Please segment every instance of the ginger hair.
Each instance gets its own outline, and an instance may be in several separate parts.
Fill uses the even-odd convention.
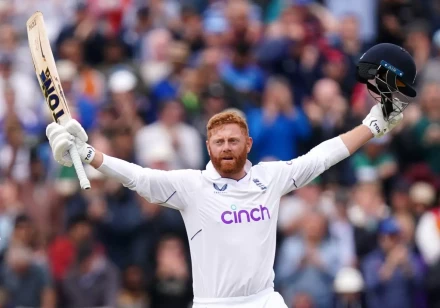
[[[213,131],[224,125],[229,124],[237,124],[245,135],[249,137],[249,131],[248,126],[245,119],[238,112],[232,111],[224,111],[215,115],[208,121],[207,126],[207,135],[209,139],[213,133]]]

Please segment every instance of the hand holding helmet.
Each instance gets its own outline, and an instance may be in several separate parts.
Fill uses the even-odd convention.
[[[362,56],[357,66],[357,78],[359,82],[367,84],[368,91],[378,103],[374,106],[363,122],[371,131],[375,137],[380,137],[386,134],[401,122],[403,118],[403,110],[409,105],[411,98],[416,97],[416,91],[413,87],[417,72],[415,63],[412,57],[406,50],[399,46],[387,43],[383,43],[374,46],[365,52]]]
[[[411,55],[403,48],[393,44],[383,43],[374,46],[365,52],[362,56],[357,66],[357,78],[359,82],[367,84],[367,87],[371,94],[380,104],[385,121],[400,115],[410,102],[411,98],[415,97],[417,93],[413,86],[417,74],[415,62]]]

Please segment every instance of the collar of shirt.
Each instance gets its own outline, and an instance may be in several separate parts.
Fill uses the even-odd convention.
[[[212,163],[212,161],[208,161],[210,162],[206,165],[206,175],[213,180],[217,180],[222,178],[215,168]],[[243,178],[237,181],[237,182],[243,179],[247,178],[250,173],[251,167],[252,167],[252,163],[248,160],[247,159],[244,167],[246,174]],[[227,178],[223,178],[226,179],[235,180],[233,179]]]

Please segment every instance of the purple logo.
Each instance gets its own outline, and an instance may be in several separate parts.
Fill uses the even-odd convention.
[[[268,209],[262,205],[258,207],[254,208],[249,211],[245,210],[237,210],[237,205],[231,205],[231,211],[226,211],[221,214],[221,219],[223,223],[227,224],[247,222],[264,220],[266,219],[270,219],[270,214]]]

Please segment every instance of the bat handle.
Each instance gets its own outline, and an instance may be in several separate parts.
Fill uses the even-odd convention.
[[[76,147],[74,145],[69,151],[72,161],[79,179],[81,188],[85,190],[87,190],[91,188],[90,182],[87,177],[83,166]]]

